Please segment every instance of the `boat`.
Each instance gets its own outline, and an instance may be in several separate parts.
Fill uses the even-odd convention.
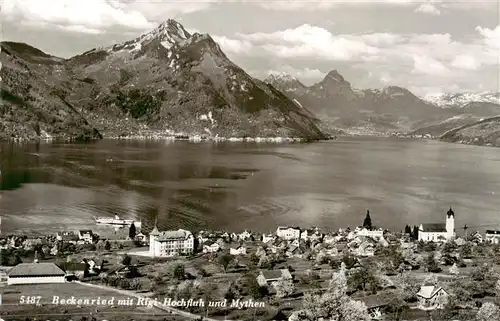
[[[115,214],[114,218],[108,217],[94,217],[94,221],[95,220],[97,224],[109,225],[118,226],[129,226],[133,224],[137,227],[141,225],[141,223],[142,222],[131,219],[122,219],[117,215]]]

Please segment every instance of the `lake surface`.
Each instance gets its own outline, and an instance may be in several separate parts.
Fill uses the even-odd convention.
[[[239,231],[248,229],[265,232],[275,230],[277,225],[318,226],[329,229],[358,225],[362,223],[366,210],[370,208],[373,225],[400,231],[407,224],[413,225],[428,222],[444,222],[446,212],[451,205],[455,211],[457,232],[462,233],[461,227],[467,223],[471,230],[500,229],[500,149],[437,142],[376,138],[342,138],[338,140],[309,144],[203,143],[106,140],[90,144],[0,144],[1,176],[0,212],[2,216],[2,233],[31,230],[41,232],[95,227],[92,216],[111,216],[115,213],[126,218],[133,217],[142,218],[144,230],[149,232],[157,216],[159,229],[182,228],[193,229],[209,228]]]

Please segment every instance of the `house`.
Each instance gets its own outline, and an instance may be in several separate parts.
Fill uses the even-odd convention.
[[[485,242],[496,244],[499,244],[500,240],[500,231],[496,230],[487,230],[485,234]]]
[[[337,242],[337,238],[335,236],[328,234],[323,237],[323,243],[328,244],[333,244]]]
[[[58,232],[56,235],[56,240],[59,241],[76,244],[76,243],[79,239],[78,234],[77,236],[74,232],[68,231],[61,231],[63,232]]]
[[[484,241],[483,237],[478,231],[474,231],[476,232],[471,233],[469,237],[467,238],[471,241],[477,243],[483,243]]]
[[[89,269],[89,264],[85,263],[73,262],[63,262],[58,264],[58,265],[66,274],[66,278],[70,280],[73,279],[81,279],[88,275]]]
[[[451,207],[446,214],[446,223],[421,224],[419,227],[418,238],[419,241],[429,242],[430,241],[436,242],[440,242],[452,239],[455,235],[455,214]]]
[[[323,236],[319,228],[311,228],[313,229],[308,229],[301,231],[300,235],[300,239],[305,240],[305,241],[308,240],[315,241],[320,240],[324,237]]]
[[[377,294],[358,298],[352,298],[355,300],[363,302],[366,306],[370,317],[373,320],[382,320],[385,314],[388,307],[391,303],[396,301],[396,296],[392,293],[383,293]]]
[[[298,246],[296,245],[292,245],[288,247],[285,254],[288,257],[297,257],[301,258],[304,253],[302,249]]]
[[[59,267],[53,263],[21,263],[12,268],[8,274],[7,285],[20,284],[30,284],[53,283],[65,283],[65,272]]]
[[[193,234],[189,231],[181,229],[174,231],[165,231],[159,232],[155,225],[150,234],[150,241],[149,245],[150,249],[150,254],[156,257],[169,257],[179,255],[183,255],[192,254],[194,251],[194,238]]]
[[[139,233],[135,235],[134,240],[135,241],[142,244],[146,244],[147,243],[147,239],[145,235],[143,233]]]
[[[78,238],[86,243],[93,243],[93,232],[90,230],[79,230],[78,233]]]
[[[371,229],[363,228],[356,231],[357,232],[357,236],[363,236],[370,237],[376,240],[379,240],[383,238],[384,231],[382,230],[384,229]]]
[[[88,259],[84,259],[79,263],[84,263],[88,264],[88,270],[92,273],[98,273],[103,270],[104,261],[102,260],[96,260],[92,259],[86,260]]]
[[[438,309],[442,309],[447,302],[448,298],[448,294],[442,287],[431,285],[423,285],[417,294],[418,300],[418,308],[421,310],[426,310],[426,311]]]
[[[301,232],[300,228],[296,227],[279,226],[276,231],[276,235],[280,238],[287,240],[299,239],[300,237]]]
[[[375,250],[375,245],[370,242],[366,241],[362,243],[361,243],[354,251],[356,255],[361,256],[374,256]]]
[[[249,240],[252,238],[252,234],[246,230],[244,232],[240,233],[238,237],[239,239],[240,240],[244,240],[242,241]]]
[[[209,241],[203,245],[203,253],[213,253],[217,252],[222,249],[221,248],[220,245],[216,242],[211,242]]]
[[[292,279],[292,275],[288,269],[281,269],[277,270],[261,270],[258,276],[257,277],[257,281],[260,286],[266,286],[271,285],[276,282],[282,278],[287,279]]]
[[[265,243],[269,243],[274,241],[275,240],[275,236],[271,234],[263,234],[262,237],[262,242]]]
[[[246,255],[247,251],[246,252],[246,247],[242,246],[239,246],[235,248],[230,248],[230,254],[233,255]]]

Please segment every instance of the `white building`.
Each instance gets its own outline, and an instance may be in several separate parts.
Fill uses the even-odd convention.
[[[485,241],[489,243],[498,244],[500,243],[500,231],[494,230],[487,230],[485,234]]]
[[[246,247],[242,246],[239,246],[235,248],[230,248],[230,254],[233,255],[245,255],[247,254],[247,250]]]
[[[59,267],[53,263],[21,263],[16,266],[10,270],[8,274],[7,285],[19,284],[30,284],[53,283],[65,283],[65,272]]]
[[[430,242],[428,241],[439,242],[444,241],[452,239],[455,235],[455,215],[451,207],[446,214],[446,223],[421,224],[419,228],[418,239],[420,241]]]
[[[383,238],[383,229],[377,229],[371,230],[364,228],[361,229],[357,231],[357,236],[365,236],[370,237],[376,240],[379,240]]]
[[[276,233],[277,236],[283,239],[289,240],[298,239],[300,238],[301,232],[300,228],[296,227],[293,227],[281,226],[277,228]]]
[[[151,231],[150,236],[150,241],[149,245],[150,249],[150,255],[157,257],[167,257],[184,254],[189,254],[193,253],[194,249],[194,238],[193,234],[189,231],[181,229],[174,231],[165,231],[159,232],[155,225],[155,228]]]
[[[418,300],[418,307],[420,310],[431,311],[429,310],[442,309],[447,302],[448,298],[448,293],[441,287],[434,286],[430,285],[431,286],[422,286],[420,290],[417,294]]]
[[[78,233],[79,240],[83,241],[86,243],[93,243],[93,232],[90,230],[79,230]]]

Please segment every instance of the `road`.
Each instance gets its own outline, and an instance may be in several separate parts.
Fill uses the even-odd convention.
[[[73,282],[86,286],[93,287],[116,292],[120,294],[132,297],[139,298],[147,298],[136,293],[132,291],[124,290],[102,285],[93,284],[77,281]],[[159,309],[165,311],[185,317],[189,319],[200,320],[201,316],[196,314],[191,313],[178,309],[166,306],[159,303],[157,303],[153,306]],[[203,316],[203,321],[220,321],[220,320],[204,317]]]

